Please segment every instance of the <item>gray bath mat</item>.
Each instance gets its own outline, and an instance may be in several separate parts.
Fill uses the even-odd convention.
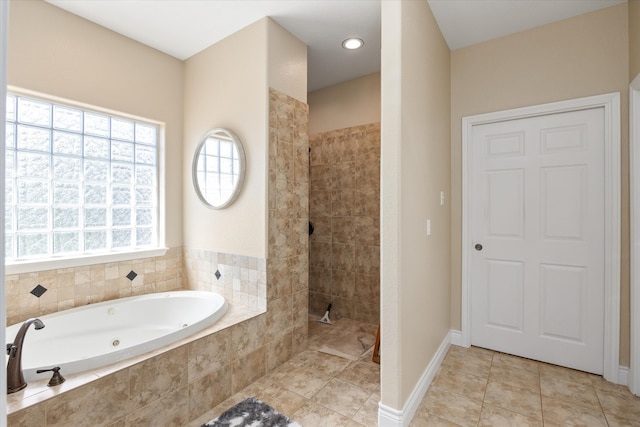
[[[202,425],[201,427],[302,427],[300,424],[279,413],[275,409],[256,398],[249,398],[232,407],[216,418]]]

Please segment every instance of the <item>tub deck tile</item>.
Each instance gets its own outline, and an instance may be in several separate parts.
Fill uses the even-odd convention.
[[[7,396],[8,418],[12,426],[99,425],[109,425],[115,427],[129,425],[130,416],[144,416],[137,413],[164,399],[168,392],[179,389],[196,390],[195,382],[212,372],[188,375],[190,362],[186,363],[192,343],[219,333],[227,335],[230,343],[232,326],[265,313],[264,309],[256,309],[230,304],[226,314],[215,324],[190,336],[162,348],[87,372],[67,375],[61,371],[67,382],[52,388],[46,386],[48,377],[40,381],[32,381],[25,390]],[[236,375],[231,380],[222,382],[227,383],[231,391],[234,379],[237,388],[243,387],[266,373],[266,348],[263,346],[243,358],[232,360],[231,354],[219,370],[226,369],[229,377]],[[209,404],[228,398],[232,392],[223,387],[220,395],[212,396]],[[177,372],[169,382],[164,381],[167,372]],[[152,389],[140,394],[144,383]],[[234,350],[229,343],[229,353]],[[153,378],[158,378],[159,383],[154,383]],[[156,357],[159,361],[148,362]],[[187,403],[183,408],[190,408]],[[194,413],[189,411],[190,418]]]

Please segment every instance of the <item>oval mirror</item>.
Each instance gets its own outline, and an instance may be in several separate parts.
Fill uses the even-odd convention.
[[[192,172],[194,186],[197,194],[204,204],[214,209],[221,209],[228,206],[238,197],[244,180],[245,168],[245,157],[242,144],[237,136],[229,130],[217,128],[206,133],[198,145],[193,159]]]

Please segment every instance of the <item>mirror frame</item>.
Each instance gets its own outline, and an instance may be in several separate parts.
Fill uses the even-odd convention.
[[[224,128],[214,128],[207,132],[200,140],[195,151],[192,163],[192,177],[194,188],[198,197],[206,207],[217,210],[226,208],[234,202],[238,197],[242,189],[246,172],[246,162],[244,149],[241,141],[236,134],[229,130]],[[239,172],[236,184],[232,193],[227,200],[219,205],[215,205],[208,201],[202,193],[198,182],[197,169],[198,160],[202,149],[208,138],[222,133],[232,142],[238,153],[240,172]]]

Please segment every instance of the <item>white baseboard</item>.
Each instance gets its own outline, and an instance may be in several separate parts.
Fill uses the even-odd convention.
[[[398,410],[385,405],[381,402],[379,403],[378,422],[378,427],[405,427],[409,425],[430,385],[443,361],[452,342],[452,334],[460,331],[450,331],[444,338],[435,354],[427,366],[406,402],[402,410]]]
[[[634,385],[632,379],[632,373],[630,367],[623,366],[619,366],[618,371],[617,384],[619,384],[627,387],[631,393],[637,396],[640,396],[640,390],[635,390]]]
[[[629,385],[629,379],[630,379],[629,375],[629,371],[630,371],[629,367],[621,366],[619,366],[618,370],[618,374],[617,383],[623,385]]]
[[[403,425],[403,412],[392,408],[385,405],[379,402],[378,423],[378,427],[394,427],[408,425],[408,423]]]
[[[632,368],[620,366],[619,369],[619,380],[620,384],[626,385],[631,393],[637,396],[640,396],[640,384],[634,384],[634,374],[631,369]]]
[[[451,330],[450,332],[451,340],[451,344],[453,345],[465,347],[464,342],[463,344],[462,332],[459,330]]]

